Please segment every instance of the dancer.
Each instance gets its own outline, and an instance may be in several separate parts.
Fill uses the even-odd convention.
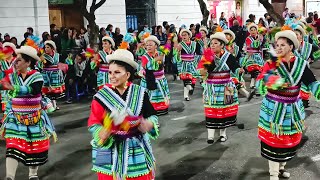
[[[60,56],[56,51],[56,47],[55,42],[51,41],[53,40],[49,40],[44,42],[45,46],[45,52],[43,55],[43,59],[40,64],[44,67],[43,68],[41,72],[43,76],[44,80],[44,84],[42,88],[42,93],[46,94],[52,101],[53,105],[56,110],[60,109],[57,104],[56,100],[60,98],[64,97],[65,85],[64,80],[63,73],[58,67]]]
[[[12,72],[13,68],[13,63],[16,57],[15,58],[15,54],[16,46],[12,43],[8,42],[4,42],[2,46],[3,47],[2,51],[5,55],[4,59],[0,61],[0,63],[1,67],[0,67],[2,72],[6,72],[7,73]],[[6,109],[6,105],[8,100],[7,99],[7,95],[8,91],[3,90],[1,91],[1,95],[2,113],[3,111],[5,115],[6,114],[5,109]]]
[[[300,144],[302,136],[302,132],[305,127],[304,123],[305,113],[302,102],[299,97],[299,94],[301,82],[310,88],[316,99],[320,100],[320,82],[316,81],[312,71],[308,68],[307,61],[293,54],[296,49],[298,49],[300,44],[295,33],[287,27],[283,27],[281,32],[279,32],[275,35],[277,55],[272,61],[269,61],[264,65],[262,73],[258,76],[257,86],[262,94],[265,96],[262,102],[260,113],[258,136],[261,141],[261,155],[269,161],[269,166],[270,180],[279,180],[279,178],[289,178],[290,174],[285,169],[286,162],[290,160],[295,156]]]
[[[137,72],[139,76],[139,77],[143,77],[143,72],[142,63],[141,65],[142,61],[143,60],[141,60],[143,56],[147,53],[145,45],[144,39],[148,38],[150,35],[150,33],[149,32],[141,31],[138,36],[138,37],[140,41],[141,42],[137,44],[136,54],[138,66]]]
[[[152,35],[145,39],[144,40],[147,52],[141,59],[141,64],[144,71],[144,76],[141,80],[140,85],[145,88],[148,89],[148,93],[150,98],[151,103],[156,111],[158,116],[163,115],[168,113],[169,104],[170,97],[168,83],[166,78],[164,74],[164,68],[163,66],[164,56],[160,54],[157,49],[160,45],[160,41],[154,36]]]
[[[298,24],[294,30],[294,31],[300,43],[300,47],[294,52],[296,56],[298,56],[302,58],[303,59],[308,61],[308,63],[311,63],[320,59],[320,52],[318,47],[313,45],[309,43],[304,41],[303,38],[306,34],[305,30],[299,25]],[[311,93],[310,89],[305,85],[302,83],[301,89],[300,92],[300,96],[302,100],[304,107],[307,108],[309,107],[309,100]]]
[[[118,49],[113,54],[108,56],[110,85],[105,85],[94,97],[91,107],[91,113],[88,122],[89,131],[92,133],[93,139],[91,142],[93,149],[92,155],[93,166],[92,170],[98,173],[98,180],[111,180],[116,179],[139,180],[151,180],[155,178],[155,159],[153,155],[149,137],[155,139],[158,135],[158,130],[156,125],[158,121],[155,110],[150,102],[145,88],[132,83],[135,71],[139,65],[134,60],[132,53],[123,49]]]
[[[248,25],[248,30],[250,34],[246,39],[245,43],[246,49],[246,56],[240,60],[241,67],[243,67],[247,69],[247,70],[251,75],[251,80],[250,87],[253,91],[255,89],[255,85],[256,79],[260,72],[264,64],[264,61],[262,57],[262,53],[261,46],[262,48],[263,37],[262,35],[258,35],[258,26],[254,23],[252,23]]]
[[[0,74],[2,78],[1,83],[3,89],[9,90],[8,96],[10,97],[8,104],[10,107],[5,118],[1,129],[6,140],[6,180],[14,180],[19,161],[20,162],[29,167],[29,180],[40,180],[37,175],[38,167],[46,163],[48,159],[49,141],[50,136],[52,135],[56,138],[53,126],[44,110],[42,110],[41,101],[42,97],[41,90],[44,81],[42,75],[38,71],[34,70],[36,62],[40,60],[35,49],[28,46],[22,46],[21,49],[16,50],[17,57],[15,61],[15,70],[17,71],[6,75],[2,70]]]
[[[99,70],[97,76],[97,85],[98,89],[101,89],[105,84],[109,83],[108,73],[109,69],[109,66],[107,62],[107,56],[113,53],[112,47],[113,48],[115,47],[115,43],[113,39],[111,37],[107,36],[106,36],[102,38],[102,48],[104,48],[100,51],[99,52],[97,57],[93,58],[93,59],[90,64],[91,65],[91,69],[96,69],[94,68],[99,67]]]
[[[239,49],[239,48],[234,41],[236,37],[234,33],[231,30],[227,29],[222,31],[225,35],[228,42],[225,47],[225,49],[235,57],[236,63],[240,64],[239,63],[240,56]],[[247,101],[249,101],[253,98],[254,92],[255,91],[248,92],[246,89],[245,85],[245,81],[243,77],[243,73],[241,73],[238,71],[234,72],[236,73],[231,73],[233,82],[234,82],[237,88],[238,92],[245,96],[247,99]],[[242,68],[237,70],[245,71]]]
[[[223,32],[217,32],[210,37],[210,49],[206,50],[202,60],[200,62],[199,66],[201,75],[205,76],[204,89],[203,96],[205,111],[206,121],[206,125],[208,132],[208,144],[213,144],[214,140],[215,130],[220,128],[220,137],[218,141],[223,142],[227,141],[226,128],[236,124],[236,118],[238,111],[238,97],[236,87],[231,79],[231,75],[230,70],[234,73],[237,71],[243,72],[240,68],[239,64],[236,61],[235,57],[228,52],[224,50],[225,46],[228,42]]]
[[[180,32],[180,36],[182,37],[182,41],[177,48],[180,53],[180,58],[177,59],[177,64],[180,76],[180,79],[183,80],[184,86],[184,98],[186,101],[190,101],[190,99],[189,95],[192,95],[193,93],[196,82],[196,79],[199,75],[196,69],[197,61],[195,57],[197,55],[201,55],[200,49],[201,50],[200,46],[195,42],[191,41],[192,33],[190,30],[186,29],[182,29]]]

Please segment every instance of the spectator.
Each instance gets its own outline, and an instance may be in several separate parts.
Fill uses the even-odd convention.
[[[124,36],[121,34],[120,29],[121,28],[117,27],[115,28],[115,32],[113,36],[115,41],[115,49],[117,49],[120,45]]]
[[[234,33],[236,37],[235,42],[239,47],[239,48],[241,51],[245,42],[246,36],[246,30],[245,32],[243,28],[242,28],[237,20],[234,20],[233,22],[233,26],[229,29]]]
[[[43,32],[42,37],[42,42],[44,42],[48,40],[52,40],[52,39],[49,33],[47,32]]]
[[[62,48],[61,52],[62,56],[61,60],[63,60],[67,58],[69,53],[71,53],[71,50],[76,46],[75,39],[75,34],[73,34],[73,30],[68,28],[64,30],[63,33],[61,41],[61,48]]]
[[[2,42],[10,42],[11,39],[9,34],[7,32],[4,36],[4,41]]]
[[[3,42],[2,35],[0,32],[0,42],[2,43]]]
[[[260,18],[258,24],[259,26],[266,27],[265,22],[263,18]]]
[[[160,42],[161,45],[164,45],[166,43],[167,39],[167,35],[163,33],[162,28],[162,26],[157,26],[156,36]],[[167,32],[169,33],[169,29]]]
[[[105,35],[106,36],[107,33],[105,28],[101,27],[103,28],[100,28],[99,33],[99,49],[102,49],[102,39]]]
[[[16,46],[17,49],[20,48],[20,47],[17,42],[17,38],[16,37],[12,37],[10,41],[12,43]]]
[[[289,10],[288,8],[285,8],[284,12],[282,13],[282,17],[285,19],[290,17]]]
[[[33,36],[34,31],[32,27],[28,27],[27,30],[28,33],[32,36]]]
[[[76,44],[75,48],[77,48],[77,51],[83,49],[81,41],[80,35],[76,29],[73,30],[73,35],[75,38],[75,46]]]
[[[111,37],[113,38],[113,33],[112,35],[113,29],[113,25],[109,24],[106,29],[106,34],[107,34]]]
[[[269,28],[270,24],[272,20],[270,15],[267,13],[264,14],[264,19],[263,20],[266,27]]]
[[[166,34],[167,33],[165,27],[170,24],[166,21],[163,21],[162,25],[163,27],[163,33]]]
[[[61,53],[61,44],[62,44],[61,42],[62,34],[60,30],[59,30],[55,24],[51,24],[50,27],[50,32],[52,40],[55,42],[57,48],[57,52],[60,53]]]
[[[24,34],[24,40],[22,41],[20,46],[24,46],[26,42],[28,37],[29,37],[29,33],[27,32],[25,33]]]
[[[81,41],[81,45],[82,49],[86,49],[88,47],[89,43],[89,35],[85,27],[81,27],[80,30],[80,36],[79,34]]]
[[[198,22],[195,27],[196,34],[198,34],[200,32],[200,28],[201,26]]]
[[[157,26],[152,26],[152,31],[151,35],[156,35],[157,33]]]
[[[311,11],[310,13],[309,11],[308,16],[306,19],[307,24],[308,23],[312,23],[314,19],[314,15]]]
[[[233,23],[236,19],[237,21],[237,19],[234,12],[232,12],[232,14],[230,18],[229,19],[229,27],[232,27],[233,25]]]

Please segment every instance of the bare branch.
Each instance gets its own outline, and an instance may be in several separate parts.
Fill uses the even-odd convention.
[[[198,1],[200,8],[203,18],[203,21],[202,19],[201,24],[207,26],[207,21],[209,17],[210,14],[208,10],[207,9],[206,2],[205,4],[204,0],[198,0]]]
[[[272,18],[272,19],[276,21],[278,25],[282,26],[284,23],[284,18],[276,12],[275,11],[273,7],[269,2],[268,0],[259,0],[260,3],[264,6],[268,13]]]
[[[107,0],[101,0],[96,4],[94,6],[94,11],[102,6],[106,1]]]

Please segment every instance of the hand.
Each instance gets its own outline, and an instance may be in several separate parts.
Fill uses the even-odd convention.
[[[201,76],[206,76],[207,72],[207,70],[205,69],[200,69],[200,72]]]
[[[177,47],[178,51],[181,51],[182,50],[182,46],[179,44]]]
[[[138,128],[140,132],[145,133],[151,131],[153,127],[153,123],[144,119],[143,119],[140,124]]]
[[[163,55],[159,56],[154,59],[156,60],[158,64],[162,64],[163,60]]]
[[[99,137],[103,143],[104,142],[109,138],[109,137],[111,133],[111,132],[106,131],[105,129],[101,129],[99,132]]]
[[[244,73],[245,72],[243,68],[240,68],[239,73]]]
[[[8,90],[14,90],[14,88],[10,83],[6,81],[3,81],[1,82],[4,88]]]

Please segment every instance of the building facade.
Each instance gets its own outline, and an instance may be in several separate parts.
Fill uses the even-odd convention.
[[[101,27],[105,27],[109,24],[113,24],[114,28],[119,27],[124,34],[128,28],[132,27],[135,29],[140,25],[162,25],[162,21],[167,21],[171,24],[175,24],[178,27],[183,24],[187,26],[198,23],[202,20],[202,16],[199,5],[197,0],[106,0],[108,1],[96,10],[96,23]],[[0,33],[4,34],[8,33],[12,36],[17,37],[20,43],[23,39],[23,35],[27,27],[33,27],[36,35],[40,35],[45,31],[49,31],[49,24],[54,23],[61,27],[74,27],[79,28],[88,24],[79,11],[79,6],[72,0],[23,0],[9,0],[11,1],[0,0]],[[256,14],[256,21],[263,16],[266,11],[262,5],[256,0],[207,0],[207,7],[211,14],[215,14],[217,20],[220,16],[221,12],[225,13],[227,20],[233,12],[240,16],[243,22],[248,18],[249,14]],[[287,0],[286,6],[293,12],[297,14],[306,14],[305,12],[313,11],[320,8],[320,2],[313,0]],[[92,0],[88,0],[88,10],[90,7]]]

